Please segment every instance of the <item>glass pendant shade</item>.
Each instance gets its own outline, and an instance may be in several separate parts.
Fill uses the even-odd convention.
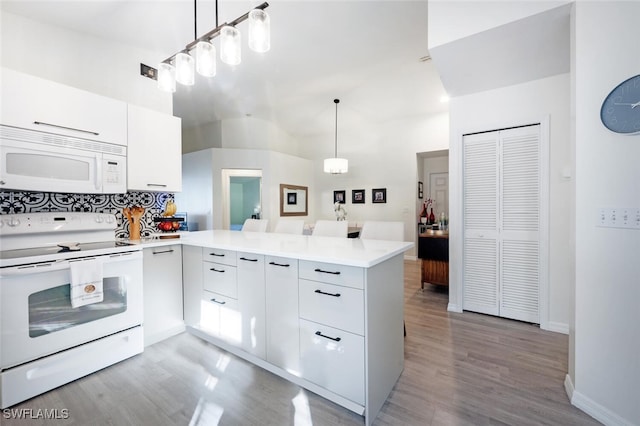
[[[158,70],[157,81],[159,89],[167,92],[174,93],[176,89],[175,67],[168,63],[159,63]]]
[[[190,86],[194,84],[195,76],[195,62],[193,58],[189,54],[185,53],[178,53],[175,57],[176,81],[184,85]]]
[[[214,45],[209,42],[201,41],[195,45],[195,53],[196,71],[201,75],[207,77],[212,77],[216,75],[216,50]]]
[[[241,35],[239,30],[231,26],[225,26],[221,29],[220,36],[220,54],[222,62],[232,66],[240,64],[241,60]]]
[[[260,53],[264,53],[270,50],[270,19],[268,15],[264,10],[258,9],[254,9],[249,14],[248,21],[249,19],[248,36],[248,45],[251,50]]]
[[[343,158],[329,158],[324,160],[324,172],[327,173],[335,174],[348,173],[348,160]]]

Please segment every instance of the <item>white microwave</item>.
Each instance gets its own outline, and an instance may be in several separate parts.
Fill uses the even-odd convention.
[[[73,193],[126,193],[126,147],[119,145],[7,126],[0,125],[0,189],[46,192]]]

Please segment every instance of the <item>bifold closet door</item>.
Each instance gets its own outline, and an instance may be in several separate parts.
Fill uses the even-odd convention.
[[[464,241],[463,256],[463,309],[531,322],[539,323],[539,293],[540,271],[539,234],[540,208],[540,125],[510,129],[464,136],[463,165]]]

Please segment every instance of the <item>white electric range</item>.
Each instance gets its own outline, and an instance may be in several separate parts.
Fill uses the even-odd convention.
[[[130,357],[143,351],[142,251],[140,246],[115,241],[116,218],[113,214],[95,213],[57,212],[4,215],[0,216],[0,408],[5,408]],[[102,266],[103,301],[72,308],[70,297],[70,265],[74,262],[99,261]]]

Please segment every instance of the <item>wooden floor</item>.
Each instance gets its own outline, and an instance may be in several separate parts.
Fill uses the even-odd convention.
[[[378,425],[591,425],[600,424],[570,404],[564,390],[563,383],[567,368],[568,336],[544,331],[533,325],[471,313],[458,314],[446,312],[448,297],[446,291],[430,285],[420,290],[418,262],[405,261],[405,312],[407,335],[405,342],[405,370],[374,423]],[[67,410],[68,418],[53,421],[12,419],[7,411],[0,412],[0,425],[154,425],[362,425],[363,418],[351,412],[187,334],[182,334],[147,348],[143,354],[15,406],[12,410],[32,409],[22,413],[36,418],[40,410]]]

